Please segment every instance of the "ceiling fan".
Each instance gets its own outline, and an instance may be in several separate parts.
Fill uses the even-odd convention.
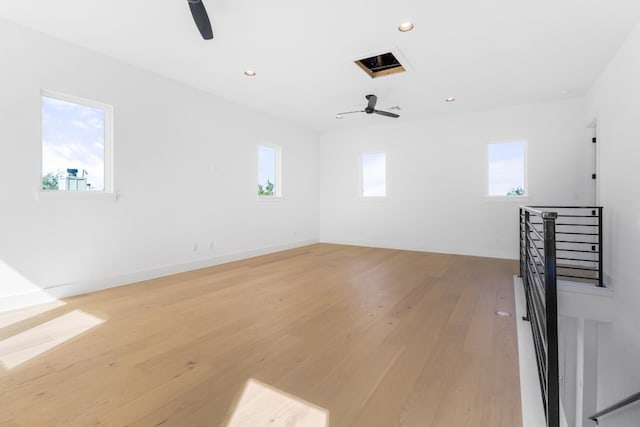
[[[213,39],[213,33],[211,25],[206,9],[202,0],[187,0],[194,20],[204,40],[208,40]]]
[[[377,101],[377,96],[372,94],[364,96],[368,101],[367,107],[363,110],[352,111],[339,113],[338,112],[337,117],[342,118],[340,117],[346,114],[359,113],[364,112],[368,114],[372,114],[374,113],[388,117],[395,118],[401,117],[397,114],[385,111],[375,109]]]

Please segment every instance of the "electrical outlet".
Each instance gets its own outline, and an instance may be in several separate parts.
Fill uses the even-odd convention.
[[[195,252],[199,251],[198,250],[198,245],[197,243],[193,243],[192,250]]]

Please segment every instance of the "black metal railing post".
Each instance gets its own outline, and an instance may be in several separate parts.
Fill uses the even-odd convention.
[[[524,255],[523,247],[524,241],[523,237],[524,237],[523,210],[521,206],[519,209],[519,246],[520,261],[519,276],[521,278],[523,277],[524,269],[523,265]]]
[[[544,269],[545,305],[547,354],[547,370],[546,374],[547,392],[547,426],[559,426],[560,420],[559,395],[558,341],[557,324],[557,272],[555,226],[555,222],[558,216],[556,212],[542,212],[544,244]]]
[[[603,280],[603,232],[602,227],[603,229],[602,219],[603,207],[598,207],[598,267],[598,287],[604,287]]]
[[[531,318],[530,308],[529,297],[528,295],[530,291],[529,286],[530,286],[528,278],[529,278],[529,267],[528,252],[531,244],[530,241],[530,214],[528,210],[524,210],[524,255],[523,261],[520,265],[524,264],[523,272],[522,276],[525,287],[525,295],[527,295],[526,316],[523,320],[529,321]]]
[[[560,427],[560,391],[558,349],[558,304],[557,291],[558,279],[576,279],[586,284],[604,286],[602,265],[603,253],[602,207],[572,206],[520,206],[520,250],[521,260],[520,271],[527,301],[526,320],[530,321],[542,399],[546,417],[546,427]]]

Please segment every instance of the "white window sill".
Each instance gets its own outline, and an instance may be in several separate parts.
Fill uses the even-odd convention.
[[[260,202],[279,202],[284,198],[281,196],[257,196],[257,201]]]
[[[74,191],[61,191],[51,190],[49,191],[36,191],[36,201],[51,201],[74,202],[93,202],[114,201],[118,200],[118,193],[106,192]]]
[[[358,199],[365,202],[380,202],[384,201],[388,199],[388,196],[358,196]]]
[[[521,205],[521,204],[525,204],[530,200],[529,196],[484,196],[485,201],[490,202],[508,202]]]

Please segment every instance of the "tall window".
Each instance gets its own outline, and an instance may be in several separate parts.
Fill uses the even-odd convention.
[[[281,150],[280,147],[272,145],[259,145],[258,150],[258,196],[281,196],[280,163]]]
[[[362,182],[362,197],[386,197],[386,153],[364,153],[361,158]]]
[[[84,191],[112,191],[111,184],[110,157],[111,149],[111,122],[112,110],[110,106],[69,96],[42,92],[42,190]]]
[[[497,196],[514,197],[526,195],[525,178],[525,144],[522,140],[517,142],[495,143],[489,144],[488,149],[488,196]]]

